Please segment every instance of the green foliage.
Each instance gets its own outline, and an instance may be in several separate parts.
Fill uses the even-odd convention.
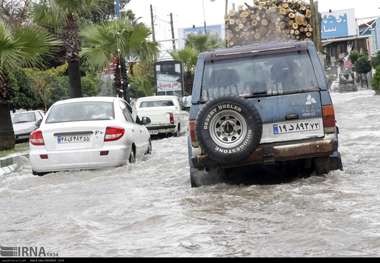
[[[98,75],[94,73],[88,73],[88,74],[81,78],[81,81],[83,96],[88,97],[96,96],[99,94],[100,90],[101,81]]]
[[[209,34],[205,35],[193,35],[191,34],[187,36],[185,48],[181,50],[172,52],[169,54],[176,60],[182,62],[185,72],[184,76],[185,84],[185,93],[191,94],[194,76],[194,72],[198,57],[200,53],[218,48],[223,47],[222,41],[214,36]]]
[[[354,64],[355,64],[357,60],[358,60],[361,55],[358,51],[353,51],[351,52],[349,57],[353,65]]]
[[[9,85],[11,96],[10,101],[11,105],[15,108],[20,108],[29,110],[30,109],[36,109],[42,107],[42,102],[40,98],[35,94],[32,87],[32,83],[31,79],[27,76],[25,72],[21,70],[17,70],[19,71],[15,71],[8,75],[9,81]]]
[[[373,78],[371,84],[374,90],[378,92],[380,91],[380,66],[377,66],[376,71],[376,73],[375,73]]]
[[[380,67],[380,51],[378,52],[377,52],[375,56],[371,58],[371,63],[373,68],[376,69],[379,65]]]
[[[195,67],[199,53],[197,50],[191,47],[185,47],[184,49],[177,51],[172,52],[171,55],[174,59],[179,61],[183,63],[184,68],[185,72],[189,72],[194,73]]]
[[[9,72],[16,69],[20,69],[22,67],[28,67],[37,65],[39,66],[43,65],[42,56],[46,54],[51,54],[52,50],[58,46],[60,42],[56,40],[46,31],[36,26],[27,26],[19,27],[13,31],[10,31],[5,24],[0,22],[0,72],[7,71]]]
[[[371,65],[371,64],[367,56],[368,55],[361,55],[357,60],[354,65],[354,70],[358,73],[362,74],[366,74],[370,72],[372,68]]]
[[[218,48],[223,47],[223,44],[221,40],[217,37],[213,35],[208,34],[206,35],[197,35],[191,34],[187,37],[185,46],[188,47],[192,48],[199,52],[203,52]]]
[[[154,72],[154,65],[153,61],[149,62],[141,62],[134,66],[133,67],[133,74],[130,78],[130,95],[135,98],[147,96],[151,96],[153,95],[155,91]]]
[[[83,41],[83,48],[81,54],[82,58],[84,59],[97,70],[102,70],[107,67],[112,63],[118,68],[120,65],[120,70],[115,70],[114,75],[114,90],[122,90],[126,88],[127,78],[126,64],[124,58],[129,57],[133,57],[139,60],[141,64],[149,63],[153,66],[153,62],[159,51],[157,43],[148,40],[151,33],[149,29],[142,23],[137,22],[130,11],[128,16],[118,20],[110,21],[97,25],[91,25],[87,27],[80,33]],[[131,88],[128,95],[134,97],[138,97],[147,94],[151,94],[152,85],[151,74],[153,74],[153,68],[151,72],[130,76]]]
[[[151,33],[149,29],[142,23],[132,24],[129,19],[121,19],[117,20],[109,21],[99,25],[92,25],[87,27],[80,33],[83,41],[83,47],[81,55],[87,59],[89,63],[100,69],[102,69],[111,62],[114,57],[120,57],[135,56],[146,59],[153,57],[155,57],[158,52],[158,47],[157,43],[151,43],[148,39]]]
[[[41,100],[43,104],[45,110],[47,110],[49,105],[53,102],[51,100],[53,93],[53,87],[52,83],[55,83],[58,76],[62,76],[67,70],[68,64],[63,65],[55,68],[51,68],[46,70],[42,70],[30,68],[31,69],[25,69],[26,75],[31,79],[32,83],[32,87],[34,92]]]

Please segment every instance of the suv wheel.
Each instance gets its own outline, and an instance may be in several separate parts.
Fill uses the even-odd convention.
[[[196,134],[201,146],[209,157],[211,159],[219,163],[235,163],[247,159],[257,148],[261,140],[262,132],[262,121],[258,112],[254,106],[249,104],[246,100],[238,97],[224,97],[211,101],[205,105],[199,114],[197,120],[197,125]]]

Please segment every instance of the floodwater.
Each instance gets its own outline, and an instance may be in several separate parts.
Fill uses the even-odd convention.
[[[144,257],[157,256],[265,256],[380,256],[380,96],[376,96],[370,91],[360,91],[355,93],[333,94],[340,131],[340,145],[345,171],[338,171],[322,177],[296,178],[280,184],[262,184],[234,185],[223,183],[217,185],[192,189],[189,182],[186,137],[162,139],[153,142],[154,153],[148,160],[129,167],[97,171],[66,172],[51,174],[41,178],[32,176],[28,159],[20,170],[0,179],[0,246],[44,246],[46,251],[55,252],[60,256],[140,256]]]

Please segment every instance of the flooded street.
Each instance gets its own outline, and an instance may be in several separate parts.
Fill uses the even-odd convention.
[[[380,256],[380,96],[374,96],[372,91],[360,91],[356,93],[333,94],[340,134],[340,147],[345,171],[332,172],[328,176],[320,177],[301,178],[284,184],[266,185],[232,185],[222,184],[192,189],[189,183],[186,136],[153,141],[153,154],[145,161],[132,166],[98,171],[65,172],[39,177],[32,176],[27,159],[21,169],[15,173],[0,178],[0,243],[4,246],[42,246],[64,257],[77,256],[275,256]]]

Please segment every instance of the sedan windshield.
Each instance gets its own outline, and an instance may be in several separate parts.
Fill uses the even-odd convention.
[[[35,113],[33,112],[29,112],[27,113],[16,113],[12,118],[12,120],[13,124],[22,123],[31,122],[35,122],[36,120]]]
[[[161,107],[165,107],[174,106],[174,105],[173,101],[169,100],[162,100],[160,101],[149,101],[141,102],[140,107],[141,108]]]
[[[57,123],[68,122],[85,121],[108,120],[114,120],[114,110],[112,102],[74,102],[72,103],[68,103],[56,105],[52,108],[48,116],[46,123]]]
[[[207,100],[224,96],[235,96],[274,95],[291,93],[318,89],[318,85],[310,58],[307,52],[294,52],[294,53],[260,56],[230,60],[224,60],[206,63],[202,86],[202,96],[203,100]]]

